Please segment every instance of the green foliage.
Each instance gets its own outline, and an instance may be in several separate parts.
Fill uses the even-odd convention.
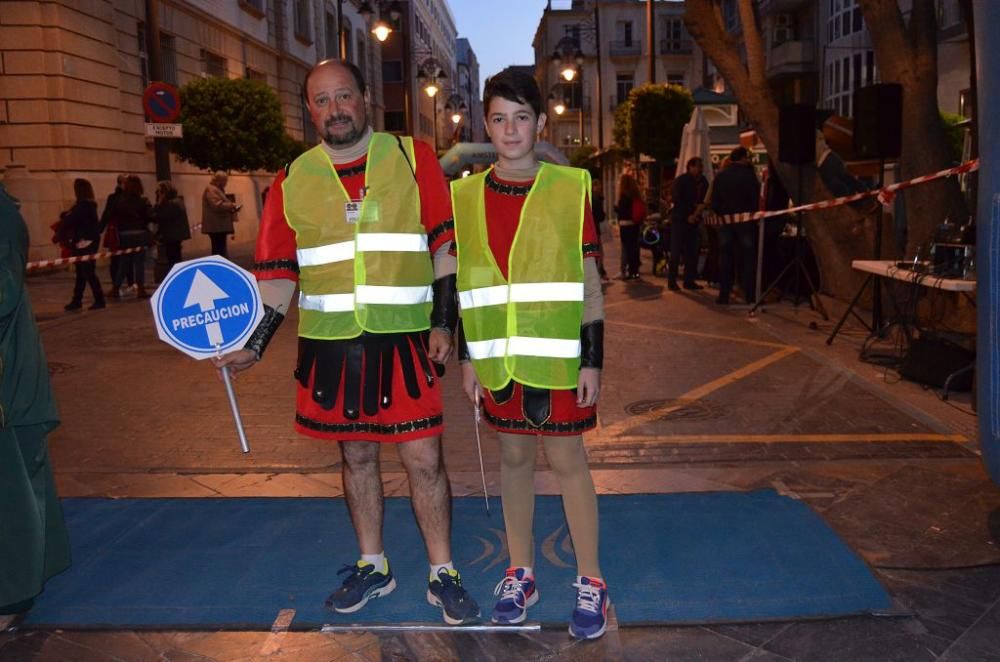
[[[571,166],[581,168],[587,168],[591,157],[597,152],[597,148],[591,145],[585,145],[575,149],[571,154],[569,160]]]
[[[689,121],[694,107],[693,99],[691,93],[683,87],[675,85],[646,84],[633,89],[628,96],[631,107],[630,146],[632,152],[646,154],[661,163],[669,162],[677,158],[679,153],[684,125]]]
[[[275,92],[264,83],[245,79],[231,79],[211,77],[195,79],[180,89],[182,112],[178,121],[183,124],[184,138],[174,142],[173,148],[180,159],[203,169],[228,171],[277,170],[289,161],[297,150],[305,149],[305,145],[286,134],[281,104]]]
[[[966,129],[957,125],[967,119],[962,116],[957,114],[945,112],[940,112],[941,117],[947,139],[950,146],[951,156],[953,161],[957,162],[961,161],[963,155]]]
[[[631,147],[631,127],[632,107],[631,100],[629,99],[624,102],[619,104],[614,111],[612,135],[612,139],[614,144],[621,153],[623,157],[627,158],[632,156]]]

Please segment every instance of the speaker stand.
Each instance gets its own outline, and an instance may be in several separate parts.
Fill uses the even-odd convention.
[[[883,330],[882,297],[882,289],[883,285],[880,277],[869,274],[853,298],[850,304],[826,340],[826,344],[830,346],[839,333],[849,316],[854,315],[869,332],[869,337],[882,334]],[[872,302],[872,322],[870,326],[853,310],[870,283],[873,285]],[[877,207],[875,219],[874,260],[881,260],[883,223],[883,210],[880,202]],[[878,190],[884,186],[884,175],[885,157],[881,156],[879,160]]]
[[[796,213],[795,257],[777,276],[763,293],[759,293],[756,302],[748,313],[752,315],[761,309],[768,295],[779,286],[788,272],[793,271],[794,277],[794,291],[793,306],[797,309],[802,300],[800,293],[800,277],[804,277],[809,287],[809,294],[808,299],[812,310],[819,312],[824,321],[828,321],[829,317],[819,296],[818,289],[813,282],[804,263],[803,252],[803,242],[805,238],[803,234],[802,211]],[[759,291],[759,276],[762,265],[761,259],[764,233],[763,228],[764,221],[762,218],[760,237],[761,247],[758,253],[758,293]],[[803,177],[802,164],[798,164],[798,192],[800,200],[802,196],[802,181]]]

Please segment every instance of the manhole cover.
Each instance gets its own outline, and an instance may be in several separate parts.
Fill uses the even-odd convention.
[[[625,411],[632,416],[663,412],[654,420],[665,421],[718,419],[726,416],[725,409],[706,400],[652,399],[633,402],[625,407]]]
[[[48,361],[48,371],[50,376],[64,373],[72,369],[73,365],[69,363],[62,362]]]

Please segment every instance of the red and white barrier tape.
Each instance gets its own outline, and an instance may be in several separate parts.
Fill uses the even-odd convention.
[[[882,188],[855,194],[778,210],[749,212],[725,215],[706,214],[704,221],[706,225],[725,225],[750,222],[761,219],[839,206],[871,197],[876,197],[884,205],[891,204],[897,191],[915,186],[926,182],[975,171],[979,169],[979,158],[965,162],[961,165],[886,186]]]
[[[27,270],[39,269],[95,260],[107,257],[129,254],[138,252],[145,249],[140,247],[132,248],[114,251],[103,251],[92,254],[32,262],[26,264]]]

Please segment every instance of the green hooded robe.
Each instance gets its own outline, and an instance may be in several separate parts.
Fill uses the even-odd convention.
[[[27,229],[16,202],[0,182],[0,613],[23,610],[42,591],[45,580],[69,567],[70,561],[69,541],[50,466],[46,437],[59,423],[57,409],[49,381],[47,362],[26,289],[25,278],[28,243]]]

